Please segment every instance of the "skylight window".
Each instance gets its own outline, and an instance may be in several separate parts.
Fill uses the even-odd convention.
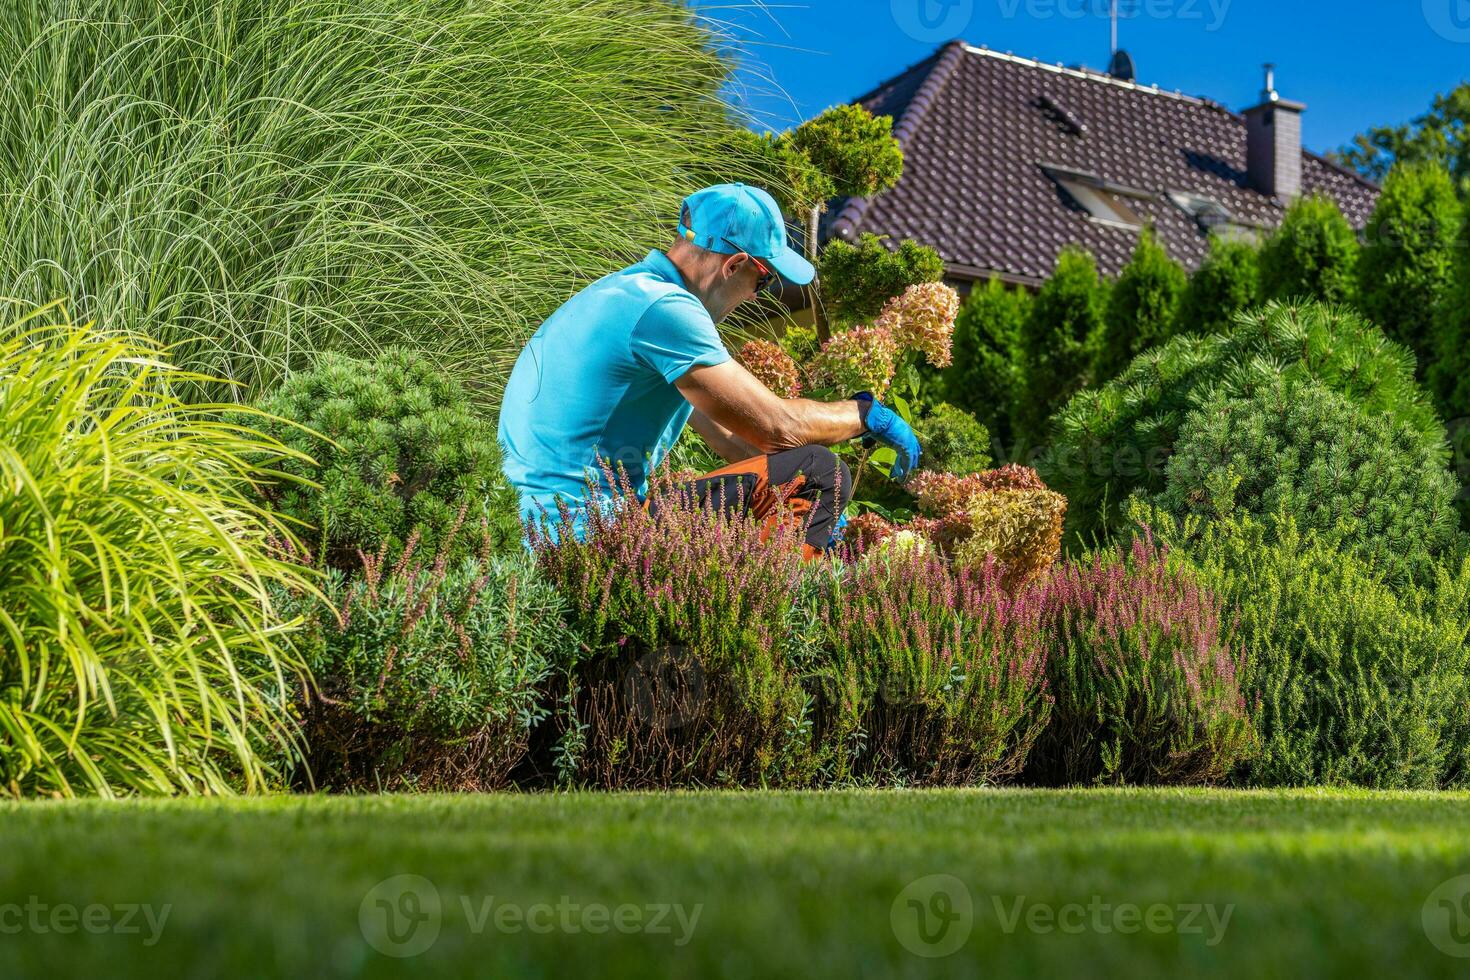
[[[1134,230],[1141,228],[1144,222],[1127,202],[1129,198],[1147,199],[1150,195],[1111,184],[1092,174],[1047,166],[1042,167],[1048,176],[1087,213],[1092,220],[1111,226]]]
[[[1231,240],[1242,240],[1253,242],[1258,238],[1258,228],[1235,221],[1229,210],[1221,203],[1205,196],[1186,191],[1169,191],[1168,196],[1173,203],[1192,217],[1203,231]]]

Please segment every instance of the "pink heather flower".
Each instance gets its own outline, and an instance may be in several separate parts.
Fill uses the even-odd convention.
[[[738,361],[774,393],[784,398],[797,398],[801,391],[799,370],[790,355],[776,343],[767,340],[753,339],[742,346],[736,354]]]
[[[898,346],[893,334],[886,327],[860,326],[833,334],[823,346],[813,366],[813,373],[822,386],[833,388],[844,394],[868,391],[878,398],[885,394],[894,377]]]
[[[929,363],[935,367],[947,367],[952,363],[951,348],[954,328],[960,305],[959,296],[955,290],[940,281],[911,285],[904,293],[889,300],[875,321],[875,327],[887,329],[901,346],[922,351]]]

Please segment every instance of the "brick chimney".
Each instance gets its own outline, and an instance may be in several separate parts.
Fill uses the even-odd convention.
[[[1250,184],[1258,190],[1288,202],[1300,197],[1302,188],[1302,160],[1301,115],[1307,108],[1305,104],[1282,99],[1274,87],[1274,65],[1267,64],[1266,81],[1261,104],[1244,111],[1247,127],[1247,170]]]

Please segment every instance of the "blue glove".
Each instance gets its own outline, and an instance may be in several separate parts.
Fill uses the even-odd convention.
[[[861,392],[854,396],[866,434],[894,450],[897,457],[890,470],[890,477],[901,484],[912,471],[918,468],[921,454],[920,444],[913,430],[901,416],[874,399],[870,392]]]

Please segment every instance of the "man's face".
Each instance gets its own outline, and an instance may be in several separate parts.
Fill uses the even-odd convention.
[[[762,274],[756,264],[746,254],[727,256],[721,264],[720,281],[716,295],[718,316],[714,317],[716,322],[724,321],[740,304],[756,298]]]

